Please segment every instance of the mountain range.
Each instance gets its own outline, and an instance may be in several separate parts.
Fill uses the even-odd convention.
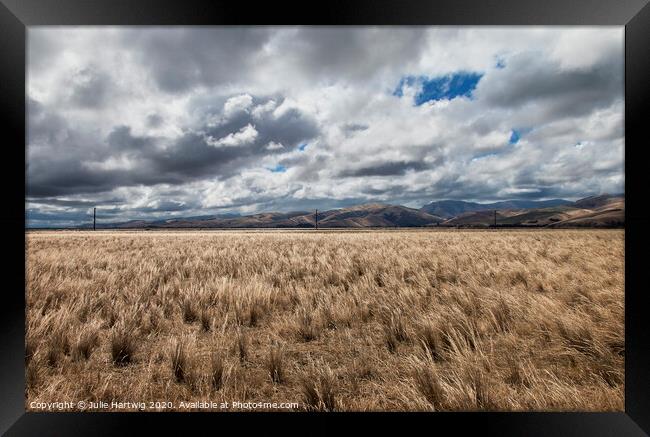
[[[418,209],[397,205],[374,203],[318,212],[318,228],[372,228],[395,227],[490,227],[495,225],[499,227],[622,227],[624,223],[624,196],[604,194],[581,199],[575,202],[559,199],[541,201],[515,200],[484,204],[472,202],[449,200],[431,202]],[[248,215],[227,214],[198,216],[150,221],[136,220],[118,223],[98,223],[97,227],[105,229],[158,228],[316,228],[316,211],[296,211],[292,212],[271,212]],[[82,228],[93,227],[86,224]]]

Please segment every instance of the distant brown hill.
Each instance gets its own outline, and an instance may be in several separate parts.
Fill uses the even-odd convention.
[[[623,197],[612,197],[589,203],[592,209],[591,212],[574,216],[565,220],[554,223],[551,227],[572,227],[576,226],[587,227],[616,227],[623,226],[625,219],[625,205]],[[583,202],[581,205],[585,205]]]
[[[324,228],[353,228],[376,227],[417,227],[433,225],[442,222],[442,218],[419,210],[402,206],[379,204],[365,204],[347,208],[318,212],[318,226]],[[179,219],[161,220],[148,222],[139,220],[116,224],[107,224],[100,227],[123,228],[287,228],[315,228],[316,216],[315,212],[299,212],[286,213],[272,212],[244,216],[223,218],[219,217],[194,219]]]
[[[619,227],[624,225],[624,196],[604,195],[584,198],[574,202],[558,199],[540,202],[530,201],[508,201],[489,204],[481,204],[458,201],[447,201],[433,202],[420,209],[415,209],[397,205],[374,203],[318,212],[318,228],[422,227],[433,226],[462,227],[488,227],[494,225],[495,213],[497,226],[530,227]],[[122,223],[100,224],[99,228],[309,228],[315,228],[316,212],[302,211],[294,212],[269,212],[243,216],[234,215],[204,216],[151,221],[137,220]],[[424,209],[440,211],[440,215],[428,212]]]
[[[494,211],[496,211],[496,226],[562,227],[618,227],[624,225],[624,197],[606,195],[584,198],[570,204],[544,208],[495,210],[489,211],[476,211],[464,213],[445,221],[440,225],[447,226],[476,226],[481,227],[492,226],[495,220]]]
[[[591,209],[595,210],[610,206],[615,203],[624,203],[624,196],[614,196],[606,194],[602,194],[604,195],[586,197],[577,201],[572,204],[576,207],[581,208]]]
[[[323,219],[319,218],[319,226],[326,227],[409,227],[433,225],[443,221],[442,218],[419,210],[406,207],[380,204],[367,204],[339,210],[328,211],[323,214]]]
[[[464,213],[479,211],[512,210],[535,209],[553,207],[572,204],[573,202],[562,199],[552,199],[543,201],[523,200],[513,200],[490,203],[481,203],[453,200],[445,200],[435,201],[424,205],[421,209],[422,211],[448,219],[459,216]]]

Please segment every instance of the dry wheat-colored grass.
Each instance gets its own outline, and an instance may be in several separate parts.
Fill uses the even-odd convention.
[[[327,411],[399,410],[620,411],[624,409],[624,232],[620,230],[561,230],[433,231],[349,231],[63,232],[27,232],[26,402],[79,401],[182,401],[299,402],[299,409]]]

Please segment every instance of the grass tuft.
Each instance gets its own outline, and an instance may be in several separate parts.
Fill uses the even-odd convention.
[[[268,370],[270,378],[273,383],[281,383],[285,381],[284,362],[284,349],[280,344],[275,344],[270,347],[267,363]]]
[[[210,380],[212,388],[216,391],[220,390],[223,386],[224,380],[225,365],[223,355],[219,353],[213,353],[211,359],[210,376]]]
[[[97,331],[91,328],[92,329],[87,329],[81,332],[73,348],[72,355],[74,360],[77,361],[88,360],[90,357],[92,352],[99,344],[99,335]]]
[[[184,339],[178,339],[172,343],[171,360],[171,365],[172,373],[176,382],[180,383],[185,382],[188,374],[188,368],[189,360],[186,345]]]
[[[185,323],[191,323],[195,322],[198,318],[197,310],[194,303],[190,297],[186,297],[183,301],[182,305],[182,309],[183,319]]]
[[[425,365],[414,369],[414,379],[416,386],[421,393],[436,411],[442,408],[445,396],[444,390],[440,382],[440,378],[435,370],[429,365]]]
[[[336,411],[338,407],[338,389],[335,375],[331,368],[325,364],[314,365],[312,362],[312,369],[300,378],[300,386],[306,406],[306,409],[310,411],[327,411],[329,412]]]
[[[207,332],[211,331],[212,323],[212,316],[209,310],[207,310],[203,309],[200,314],[200,319],[201,327],[202,331]]]
[[[113,364],[119,366],[124,366],[129,364],[134,361],[134,356],[136,348],[136,344],[132,333],[125,328],[119,328],[112,331],[110,342],[110,351]]]

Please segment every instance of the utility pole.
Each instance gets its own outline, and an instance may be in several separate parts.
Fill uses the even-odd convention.
[[[494,227],[496,227],[497,223],[497,210],[494,210]]]
[[[315,226],[317,230],[318,228],[318,211],[316,208],[315,213]]]
[[[93,211],[93,230],[96,230],[96,209],[94,206]]]

